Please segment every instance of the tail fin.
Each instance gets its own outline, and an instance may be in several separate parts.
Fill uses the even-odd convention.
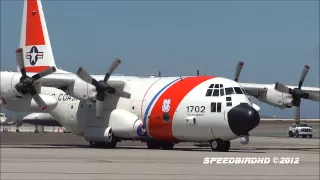
[[[24,0],[24,4],[22,24],[21,34],[20,41],[20,47],[23,48],[25,55],[24,61],[26,70],[28,72],[39,72],[46,69],[50,66],[54,66],[56,67],[49,37],[45,19],[42,7],[41,0]]]

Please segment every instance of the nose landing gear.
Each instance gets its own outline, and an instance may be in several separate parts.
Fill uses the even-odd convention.
[[[211,141],[210,142],[210,143],[212,151],[228,152],[230,148],[230,141],[224,141],[220,139],[216,139]]]

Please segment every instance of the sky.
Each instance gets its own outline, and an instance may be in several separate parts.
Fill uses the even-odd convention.
[[[122,59],[122,63],[116,71],[116,74],[148,76],[161,70],[163,76],[195,75],[198,68],[202,74],[233,78],[237,61],[245,62],[239,82],[272,84],[278,81],[291,85],[297,85],[303,66],[307,63],[311,68],[303,85],[308,86],[314,86],[319,87],[319,1],[128,1],[84,1],[43,0],[42,3],[55,59],[57,65],[66,71],[76,72],[79,66],[83,66],[90,74],[105,74],[114,57],[118,56]],[[1,0],[1,70],[16,70],[15,51],[19,44],[22,16],[23,0]],[[261,107],[261,114],[274,116],[293,117],[293,109],[282,110],[270,106],[258,101],[254,101]],[[302,100],[301,107],[301,117],[319,118],[319,103]]]

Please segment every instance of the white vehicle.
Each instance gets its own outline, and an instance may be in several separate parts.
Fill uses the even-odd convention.
[[[1,88],[2,100],[4,107],[12,111],[33,112],[43,112],[48,113],[70,132],[83,136],[93,147],[101,146],[113,149],[120,140],[139,140],[147,142],[148,148],[157,149],[172,149],[175,143],[184,142],[198,142],[209,141],[212,149],[216,151],[228,151],[230,147],[230,140],[240,138],[240,142],[246,145],[249,141],[249,132],[260,123],[259,107],[250,101],[248,94],[276,107],[285,108],[297,106],[296,102],[302,98],[319,101],[319,96],[312,94],[320,92],[319,88],[303,87],[286,86],[281,84],[259,84],[237,83],[243,63],[238,64],[234,80],[215,76],[160,77],[110,76],[121,62],[117,57],[105,75],[90,75],[81,67],[74,73],[61,70],[56,68],[42,7],[40,0],[25,0],[24,7],[20,46],[15,53],[19,72],[1,72]],[[303,72],[303,80],[308,70],[307,65]],[[299,95],[295,92],[304,92]]]
[[[308,137],[312,138],[313,131],[312,127],[304,123],[294,123],[293,125],[289,127],[288,133],[290,137],[294,137],[293,136],[297,137],[301,136],[305,138],[305,137],[309,136]]]
[[[0,119],[1,125],[5,124],[7,121],[7,117],[5,113],[0,113]]]

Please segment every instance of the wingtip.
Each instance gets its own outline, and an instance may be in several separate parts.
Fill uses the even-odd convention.
[[[240,61],[239,64],[241,66],[245,65],[244,64],[244,62]]]

